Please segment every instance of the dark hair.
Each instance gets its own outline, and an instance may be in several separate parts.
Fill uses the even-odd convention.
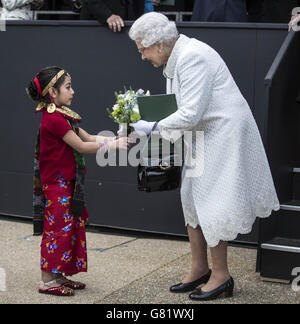
[[[43,91],[49,83],[62,69],[58,67],[54,66],[52,67],[47,67],[39,72],[36,76],[39,82],[41,89],[41,91]],[[34,101],[49,103],[51,102],[50,97],[48,92],[44,97],[43,95],[42,99],[39,94],[37,86],[34,81],[30,81],[27,88],[26,87],[26,91],[30,98]],[[58,80],[53,86],[59,92],[60,87],[64,83],[65,79],[68,74],[66,71]]]

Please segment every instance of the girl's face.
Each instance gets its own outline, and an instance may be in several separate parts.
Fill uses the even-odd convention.
[[[56,89],[52,88],[52,90],[55,90],[49,93],[52,95],[55,104],[59,106],[70,106],[71,104],[75,93],[73,89],[72,88],[71,78],[67,76],[66,76],[63,84],[61,85],[59,93]]]

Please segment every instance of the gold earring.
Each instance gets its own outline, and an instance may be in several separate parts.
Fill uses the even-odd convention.
[[[49,104],[47,106],[47,112],[51,114],[55,112],[56,110],[56,105],[53,103]]]

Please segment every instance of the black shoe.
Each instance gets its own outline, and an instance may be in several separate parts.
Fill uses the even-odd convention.
[[[224,294],[227,298],[233,297],[234,281],[231,276],[230,279],[226,282],[217,288],[213,290],[208,292],[204,292],[200,289],[197,290],[189,295],[190,299],[200,301],[207,301],[217,299],[220,295]]]
[[[206,284],[209,280],[211,275],[211,270],[209,270],[209,272],[205,275],[198,279],[192,282],[188,283],[180,283],[171,287],[170,288],[170,292],[175,293],[181,293],[193,291],[195,288],[202,284]]]

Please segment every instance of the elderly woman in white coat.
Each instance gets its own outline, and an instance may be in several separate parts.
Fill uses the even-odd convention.
[[[179,110],[157,124],[160,132],[165,139],[170,139],[174,131],[204,132],[204,147],[201,151],[202,144],[193,139],[192,148],[196,155],[196,163],[204,163],[204,168],[201,173],[188,176],[187,167],[183,169],[181,192],[183,210],[192,252],[192,267],[188,275],[179,283],[170,288],[171,292],[193,292],[188,296],[194,300],[209,300],[214,299],[225,293],[225,296],[232,297],[234,282],[228,270],[227,255],[227,242],[235,239],[239,233],[244,234],[251,232],[256,217],[267,217],[280,207],[261,137],[251,111],[223,60],[216,51],[204,43],[178,34],[176,25],[163,15],[158,13],[148,13],[138,19],[131,28],[129,35],[135,42],[143,60],[148,60],[156,67],[164,66],[164,75],[167,80],[167,93],[175,93]],[[136,131],[142,131],[149,134],[154,124],[142,120],[133,125]],[[210,247],[212,259],[212,270],[209,270],[207,255],[207,246]],[[201,289],[194,290],[202,284]]]

